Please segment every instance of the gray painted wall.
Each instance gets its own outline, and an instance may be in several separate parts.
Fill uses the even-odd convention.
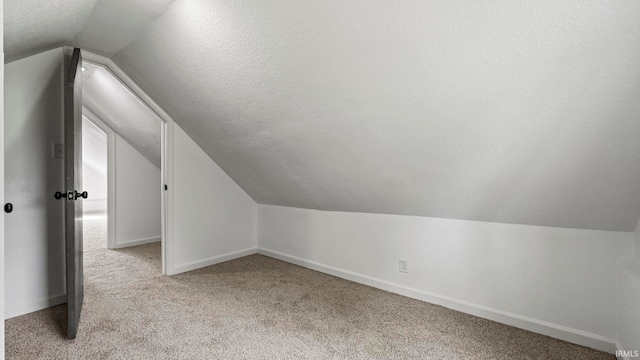
[[[63,106],[63,54],[61,49],[56,49],[4,65],[5,67],[5,181],[5,201],[14,203],[15,211],[5,216],[5,317],[12,317],[64,302],[64,265],[63,200],[54,199],[53,194],[57,191],[63,191],[63,159],[52,159],[52,143],[63,143]]]

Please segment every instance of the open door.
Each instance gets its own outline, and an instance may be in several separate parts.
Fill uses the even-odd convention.
[[[83,239],[82,218],[83,214],[82,199],[87,197],[87,192],[81,192],[82,182],[82,78],[81,74],[82,60],[80,49],[76,48],[65,48],[65,63],[66,71],[65,75],[64,104],[65,177],[65,193],[56,193],[57,198],[65,198],[66,277],[68,316],[68,339],[74,339],[77,334],[83,300]]]

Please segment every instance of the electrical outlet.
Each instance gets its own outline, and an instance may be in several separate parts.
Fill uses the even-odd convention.
[[[399,271],[403,273],[408,273],[408,261],[405,259],[399,259]]]

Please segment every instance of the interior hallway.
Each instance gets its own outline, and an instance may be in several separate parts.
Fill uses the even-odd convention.
[[[344,280],[259,255],[254,255],[170,277],[160,275],[160,242],[119,250],[107,250],[106,245],[106,216],[90,216],[85,221],[85,299],[78,337],[72,341],[66,340],[63,326],[66,309],[64,305],[6,320],[6,345],[8,359],[329,359],[615,359],[612,355],[586,348]]]

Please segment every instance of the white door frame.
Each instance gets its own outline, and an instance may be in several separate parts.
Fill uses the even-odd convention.
[[[166,275],[168,269],[173,269],[173,237],[172,226],[173,222],[171,176],[173,164],[172,160],[173,144],[170,137],[173,127],[174,120],[124,72],[111,59],[83,50],[83,60],[105,69],[128,90],[134,95],[138,97],[147,108],[158,116],[161,121],[161,187],[167,186],[169,190],[160,189],[162,193],[161,200],[161,235],[162,261],[162,273]],[[108,198],[109,234],[109,248],[115,248],[115,138],[115,132],[107,126],[96,115],[90,116],[91,111],[87,111],[87,118],[102,128],[98,122],[105,126],[108,135],[110,130],[113,134],[113,141],[108,137],[109,148],[108,173],[109,179]]]

